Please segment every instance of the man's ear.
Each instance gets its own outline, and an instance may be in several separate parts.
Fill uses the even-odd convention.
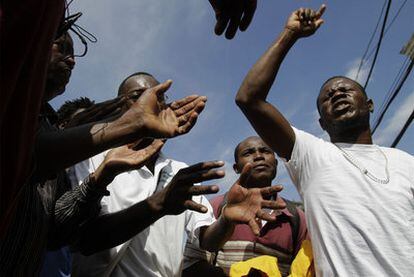
[[[233,168],[235,172],[235,173],[240,174],[240,170],[238,168],[236,162],[234,165],[233,163]]]
[[[323,118],[319,118],[319,120],[318,120],[321,127],[324,131],[326,131],[326,127],[323,120],[321,119]]]
[[[368,99],[367,102],[368,107],[370,112],[373,113],[374,109],[374,104],[372,99]]]

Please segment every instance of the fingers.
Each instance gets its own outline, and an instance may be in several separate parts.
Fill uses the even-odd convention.
[[[175,101],[170,104],[171,109],[175,110],[180,108],[200,97],[201,96],[195,95],[190,95],[188,96],[183,98]]]
[[[256,215],[258,217],[256,218],[262,219],[268,221],[275,221],[276,219],[276,215],[274,214],[270,214],[265,212],[261,210],[259,210]]]
[[[257,236],[260,234],[260,227],[256,221],[255,219],[250,219],[252,220],[249,220],[248,224],[253,233]]]
[[[243,12],[242,7],[240,4],[233,8],[232,14],[230,18],[230,22],[228,26],[226,31],[225,36],[228,39],[232,39],[235,35],[240,24],[242,14]]]
[[[180,121],[180,119],[179,118],[179,123],[180,127],[178,129],[178,135],[182,135],[187,133],[193,128],[197,121],[198,117],[198,113],[193,112],[188,118],[186,117]],[[184,125],[180,125],[182,124],[184,124]]]
[[[247,29],[251,22],[255,12],[257,5],[257,0],[249,0],[245,2],[245,7],[244,14],[240,22],[239,30],[244,31]]]
[[[243,168],[241,173],[240,176],[239,181],[238,181],[240,186],[245,187],[250,176],[252,168],[252,165],[249,163],[247,163]]]
[[[238,29],[242,31],[246,30],[250,24],[254,15],[257,5],[257,0],[239,0],[235,1],[231,0],[209,0],[215,12],[216,19],[215,32],[217,35],[221,35],[226,29],[225,36],[228,39],[232,39],[235,35]]]
[[[207,100],[208,99],[204,96],[196,96],[194,99],[192,95],[183,99],[179,101],[172,103],[170,106],[174,111],[177,117],[189,113],[189,112],[195,110],[198,106],[198,110],[195,111],[199,112],[197,111],[202,107],[201,111],[203,109]],[[190,100],[186,100],[186,98],[192,99]]]
[[[318,19],[324,14],[324,13],[326,9],[326,5],[324,4],[323,3],[317,12],[316,11],[315,18]]]
[[[297,14],[301,22],[306,25],[310,25],[315,24],[316,27],[319,27],[323,22],[323,20],[320,20],[320,18],[326,10],[326,7],[323,3],[317,12],[309,8],[302,8],[298,9]]]
[[[197,186],[192,186],[188,191],[190,195],[194,196],[199,195],[210,194],[214,194],[218,192],[219,190],[218,186],[214,185],[195,185]]]
[[[224,162],[222,161],[210,161],[206,162],[201,162],[188,167],[180,170],[180,172],[186,173],[190,173],[202,170],[208,170],[210,169],[222,167],[224,164]]]
[[[163,146],[165,143],[164,141],[156,139],[148,146],[144,149],[146,153],[144,154],[147,156],[152,156],[160,151]]]
[[[272,210],[284,209],[286,206],[285,202],[283,200],[279,200],[279,198],[277,201],[265,200],[262,201],[261,206],[263,208],[274,209]]]
[[[198,117],[199,114],[203,111],[205,106],[205,102],[201,101],[199,101],[197,105],[193,108],[193,110],[185,114],[180,116],[178,119],[178,123],[179,127],[178,131],[179,135],[187,133],[193,128],[197,121]]]
[[[261,193],[263,198],[268,197],[275,195],[283,189],[283,186],[279,185],[274,185],[276,186],[273,186],[262,188],[260,190]]]
[[[208,170],[204,171],[200,171],[188,174],[186,177],[184,182],[187,183],[192,183],[190,184],[198,183],[210,180],[223,178],[225,176],[225,172],[222,170]]]
[[[191,200],[186,200],[184,203],[184,207],[187,209],[195,211],[202,213],[205,213],[209,210],[204,206]]]

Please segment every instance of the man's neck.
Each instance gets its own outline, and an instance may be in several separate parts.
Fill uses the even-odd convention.
[[[361,144],[373,144],[371,132],[369,125],[367,128],[349,129],[345,131],[342,133],[330,134],[330,139],[332,143],[340,143]]]

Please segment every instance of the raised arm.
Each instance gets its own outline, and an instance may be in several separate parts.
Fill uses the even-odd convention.
[[[279,111],[276,107],[266,101],[267,96],[271,87],[273,84],[281,64],[289,50],[299,38],[310,36],[320,27],[323,22],[321,17],[325,10],[325,5],[322,5],[318,11],[314,11],[310,9],[299,9],[291,14],[283,30],[277,39],[271,46],[249,71],[242,84],[236,96],[236,102],[256,131],[267,144],[281,157],[289,159],[292,151],[295,140],[295,136],[290,124]]]
[[[66,129],[58,132],[54,131],[41,133],[38,137],[36,145],[36,159],[38,176],[44,176],[48,174],[56,172],[112,147],[121,145],[132,142],[144,137],[167,138],[176,136],[187,133],[194,125],[199,114],[203,109],[206,101],[205,97],[188,97],[181,101],[177,101],[178,105],[174,108],[168,107],[162,107],[158,102],[162,94],[166,92],[171,84],[170,80],[153,88],[146,90],[140,98],[120,117],[114,120],[107,119],[98,123],[91,123],[76,127]],[[191,109],[187,109],[183,114],[181,108],[191,106]]]

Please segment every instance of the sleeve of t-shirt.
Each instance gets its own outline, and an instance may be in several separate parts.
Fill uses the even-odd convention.
[[[310,134],[292,127],[294,131],[295,135],[295,142],[294,146],[292,150],[291,157],[289,161],[284,160],[286,168],[289,174],[299,193],[302,195],[304,189],[302,186],[305,182],[311,175],[314,167],[318,164],[318,158],[323,151],[324,146],[325,142],[321,139],[314,136]]]
[[[208,209],[207,213],[200,213],[193,211],[187,211],[186,218],[186,223],[187,241],[185,246],[184,255],[184,260],[183,269],[187,268],[196,262],[200,260],[209,260],[210,256],[209,252],[201,249],[200,247],[199,238],[200,228],[204,226],[208,226],[215,222],[216,220],[214,216],[213,209],[206,197],[202,196],[194,196],[192,200],[203,205]]]
[[[204,226],[208,226],[215,222],[216,220],[214,216],[213,209],[206,197],[201,195],[202,196],[195,196],[192,198],[194,202],[201,204],[209,210],[205,213],[201,213],[194,211],[187,211],[186,218],[186,231],[188,236],[188,240],[192,241],[198,241],[199,237],[199,228]]]

